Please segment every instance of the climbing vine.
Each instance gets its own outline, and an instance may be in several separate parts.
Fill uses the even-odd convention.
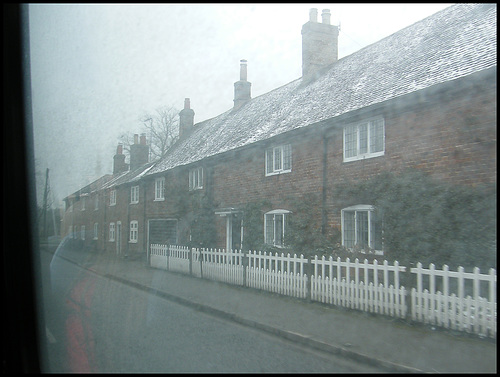
[[[496,267],[496,186],[467,187],[443,183],[417,170],[409,170],[397,175],[389,172],[380,174],[373,178],[362,182],[348,182],[336,185],[334,199],[336,208],[343,208],[356,204],[370,204],[375,207],[378,215],[382,220],[384,255],[384,259],[393,260],[409,264],[419,262],[424,264],[433,263],[438,266],[445,264],[455,268],[459,266],[470,267],[476,266],[485,268]]]

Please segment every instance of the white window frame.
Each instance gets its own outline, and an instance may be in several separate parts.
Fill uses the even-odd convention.
[[[354,161],[382,156],[385,154],[385,123],[384,118],[379,117],[351,124],[344,127],[343,132],[343,161],[346,162]],[[371,151],[374,149],[373,144],[378,140],[381,145],[381,150]],[[381,131],[376,132],[376,127],[381,127]],[[353,150],[353,155],[347,152]],[[353,148],[348,148],[348,145]]]
[[[74,226],[70,225],[69,224],[68,231],[69,238],[73,239],[74,238],[73,231],[73,227]]]
[[[96,193],[94,201],[94,210],[98,210],[99,208],[99,195]]]
[[[164,201],[165,199],[165,177],[155,178],[155,197],[154,201]]]
[[[291,212],[287,210],[281,209],[276,209],[268,212],[264,214],[264,243],[280,248],[286,247],[285,239],[287,231],[287,218]],[[281,243],[277,241],[279,241],[276,236],[278,231],[280,232]],[[272,235],[268,234],[268,229],[272,229]],[[281,225],[279,220],[281,217]],[[268,223],[272,220],[272,224]],[[281,226],[281,229],[277,229]]]
[[[84,240],[85,240],[86,226],[84,225],[81,226],[81,232],[80,230],[81,235],[81,239]]]
[[[84,197],[83,195],[81,198],[81,211],[85,211],[86,199],[85,195]]]
[[[79,239],[79,232],[77,224],[76,226],[75,224],[74,229],[73,238],[75,239]]]
[[[94,223],[93,234],[93,239],[96,240],[98,239],[98,223]]]
[[[113,222],[109,224],[109,242],[114,242],[115,240],[115,223]]]
[[[290,144],[286,144],[278,146],[275,147],[267,148],[265,152],[265,176],[268,176],[292,172],[292,149]]]
[[[131,198],[130,202],[131,204],[135,204],[139,203],[139,185],[137,185],[131,187]]]
[[[134,220],[130,222],[129,233],[129,242],[132,243],[137,243],[138,241],[138,221]]]
[[[117,195],[116,189],[114,189],[110,191],[110,206],[112,206],[116,205],[116,201]]]
[[[351,250],[355,249],[359,242],[358,239],[360,230],[358,218],[362,212],[366,214],[367,222],[367,238],[369,250],[375,250],[375,254],[383,255],[383,248],[375,249],[376,236],[375,231],[374,217],[373,213],[375,208],[371,205],[355,205],[341,210],[341,225],[342,245]],[[353,218],[354,226],[352,230],[353,234],[353,245],[346,245],[347,241],[346,232],[348,232],[346,214],[349,213],[355,214]]]
[[[189,191],[203,189],[203,168],[201,167],[197,167],[199,168],[191,169],[189,172]]]

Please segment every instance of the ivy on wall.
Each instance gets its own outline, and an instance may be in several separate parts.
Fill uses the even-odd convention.
[[[439,266],[446,264],[453,268],[460,266],[467,267],[496,268],[496,186],[483,186],[471,187],[454,185],[437,180],[419,171],[409,170],[401,174],[383,173],[363,182],[338,184],[333,190],[335,207],[344,208],[356,204],[370,204],[375,207],[378,217],[382,219],[384,255],[384,259],[393,260],[409,264],[419,262],[426,264],[433,263]]]

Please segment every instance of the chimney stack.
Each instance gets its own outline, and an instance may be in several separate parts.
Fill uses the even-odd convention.
[[[330,25],[330,16],[331,18],[330,10],[328,9],[324,9],[322,12],[322,23],[328,25]]]
[[[185,97],[184,104],[184,108],[180,111],[179,116],[179,139],[183,139],[192,131],[194,124],[194,111],[190,107],[190,99]]]
[[[149,160],[149,147],[146,143],[146,134],[142,133],[140,139],[140,145],[139,142],[139,135],[134,133],[134,144],[130,146],[130,170],[134,170],[142,165],[147,163]]]
[[[322,10],[322,23],[317,23],[317,9],[313,8],[309,14],[309,20],[302,28],[302,77],[304,82],[308,82],[316,78],[320,70],[338,60],[338,26],[332,25],[330,23],[331,14],[329,9]]]
[[[240,60],[240,80],[234,83],[234,105],[233,110],[237,110],[243,106],[247,102],[251,99],[251,83],[247,81],[247,60]]]
[[[114,160],[113,169],[113,174],[121,173],[122,172],[128,170],[128,166],[125,162],[125,156],[123,153],[123,146],[120,142],[117,147],[117,150],[113,160]]]

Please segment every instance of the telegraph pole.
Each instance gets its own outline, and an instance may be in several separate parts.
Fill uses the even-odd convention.
[[[48,187],[49,173],[49,168],[47,168],[46,171],[46,179],[44,193],[43,208],[42,212],[43,218],[43,232],[42,236],[47,239],[47,202],[49,186]]]

